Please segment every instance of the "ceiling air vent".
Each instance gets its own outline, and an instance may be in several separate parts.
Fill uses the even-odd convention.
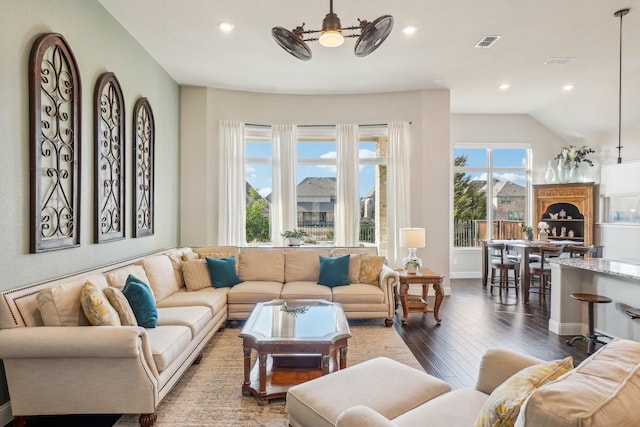
[[[543,63],[546,65],[565,65],[575,60],[577,58],[573,57],[552,57],[550,58]]]
[[[475,46],[477,48],[489,48],[499,40],[501,36],[497,35],[487,35],[482,38]]]

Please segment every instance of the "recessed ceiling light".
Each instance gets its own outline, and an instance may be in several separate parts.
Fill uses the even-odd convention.
[[[499,87],[500,90],[506,90],[510,88],[510,85],[506,83],[502,84]]]
[[[477,48],[488,48],[492,46],[502,37],[499,35],[486,35],[474,46]]]
[[[230,32],[234,29],[234,25],[228,22],[223,22],[225,21],[217,23],[220,30],[226,33]]]
[[[561,88],[565,91],[571,91],[574,87],[574,85],[568,84],[566,85],[565,85]]]
[[[417,27],[413,26],[407,26],[402,29],[403,33],[407,35],[412,35],[417,31]]]

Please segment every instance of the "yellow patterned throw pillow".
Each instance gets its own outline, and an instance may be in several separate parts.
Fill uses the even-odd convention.
[[[81,290],[80,299],[83,310],[90,323],[94,326],[120,326],[121,324],[120,319],[117,312],[110,304],[106,296],[98,286],[91,281],[87,281]]]
[[[379,285],[379,277],[383,267],[385,258],[381,256],[373,256],[363,255],[361,259],[360,269],[360,273],[359,282],[364,283],[375,285]]]
[[[205,259],[197,259],[191,261],[183,262],[182,265],[183,274],[186,286],[188,291],[195,291],[213,286],[211,280],[211,278]]]
[[[535,390],[543,385],[556,379],[573,368],[573,361],[571,357],[538,364],[523,369],[512,376],[494,390],[484,404],[476,421],[476,427],[510,427],[514,426],[522,404]]]

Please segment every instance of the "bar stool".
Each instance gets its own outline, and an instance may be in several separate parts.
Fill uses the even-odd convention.
[[[533,283],[535,277],[539,277],[538,293],[541,294],[539,301],[546,299],[546,292],[548,287],[550,290],[551,273],[550,258],[559,257],[562,251],[562,247],[555,245],[540,246],[540,262],[534,262],[530,263],[530,283]],[[531,292],[532,287],[530,287]]]
[[[511,269],[514,273],[513,286],[515,289],[517,299],[518,294],[519,274],[519,262],[508,260],[506,252],[506,245],[503,243],[488,243],[487,247],[490,258],[491,276],[489,285],[491,286],[491,294],[493,294],[493,286],[499,286],[499,294],[502,295],[503,287],[508,293],[509,283],[508,273]],[[498,285],[494,284],[496,270],[499,270],[499,280]]]
[[[630,308],[632,309],[627,309],[625,312],[627,315],[631,317],[631,319],[636,319],[640,318],[640,308]]]
[[[607,343],[599,340],[598,337],[603,337],[612,338],[602,334],[596,333],[594,325],[594,304],[599,303],[610,303],[613,301],[609,297],[594,294],[580,293],[572,293],[571,298],[580,301],[588,303],[588,320],[589,328],[587,336],[582,335],[576,336],[566,341],[568,345],[572,345],[577,340],[581,340],[587,342],[587,353],[592,354],[595,349],[596,343],[607,344]]]
[[[595,252],[595,246],[591,245],[590,246],[572,245],[567,245],[564,249],[564,251],[569,253],[570,258],[574,258],[579,257],[584,258],[588,254]]]

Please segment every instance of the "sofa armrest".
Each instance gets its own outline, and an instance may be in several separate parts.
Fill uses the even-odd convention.
[[[376,411],[369,407],[361,405],[355,406],[345,410],[338,416],[337,420],[336,427],[396,427],[398,426]]]
[[[89,326],[80,326],[76,327],[24,327],[0,330],[0,359],[29,358],[56,358],[60,357],[71,358],[98,357],[137,357],[139,353],[139,339],[146,335],[144,328],[137,327]]]
[[[386,292],[387,290],[394,291],[394,287],[399,283],[399,273],[388,266],[387,265],[383,265],[379,278],[379,286]]]
[[[506,349],[490,349],[484,354],[480,364],[479,373],[475,389],[486,394],[491,394],[493,390],[517,372],[529,366],[543,362],[542,360]]]

